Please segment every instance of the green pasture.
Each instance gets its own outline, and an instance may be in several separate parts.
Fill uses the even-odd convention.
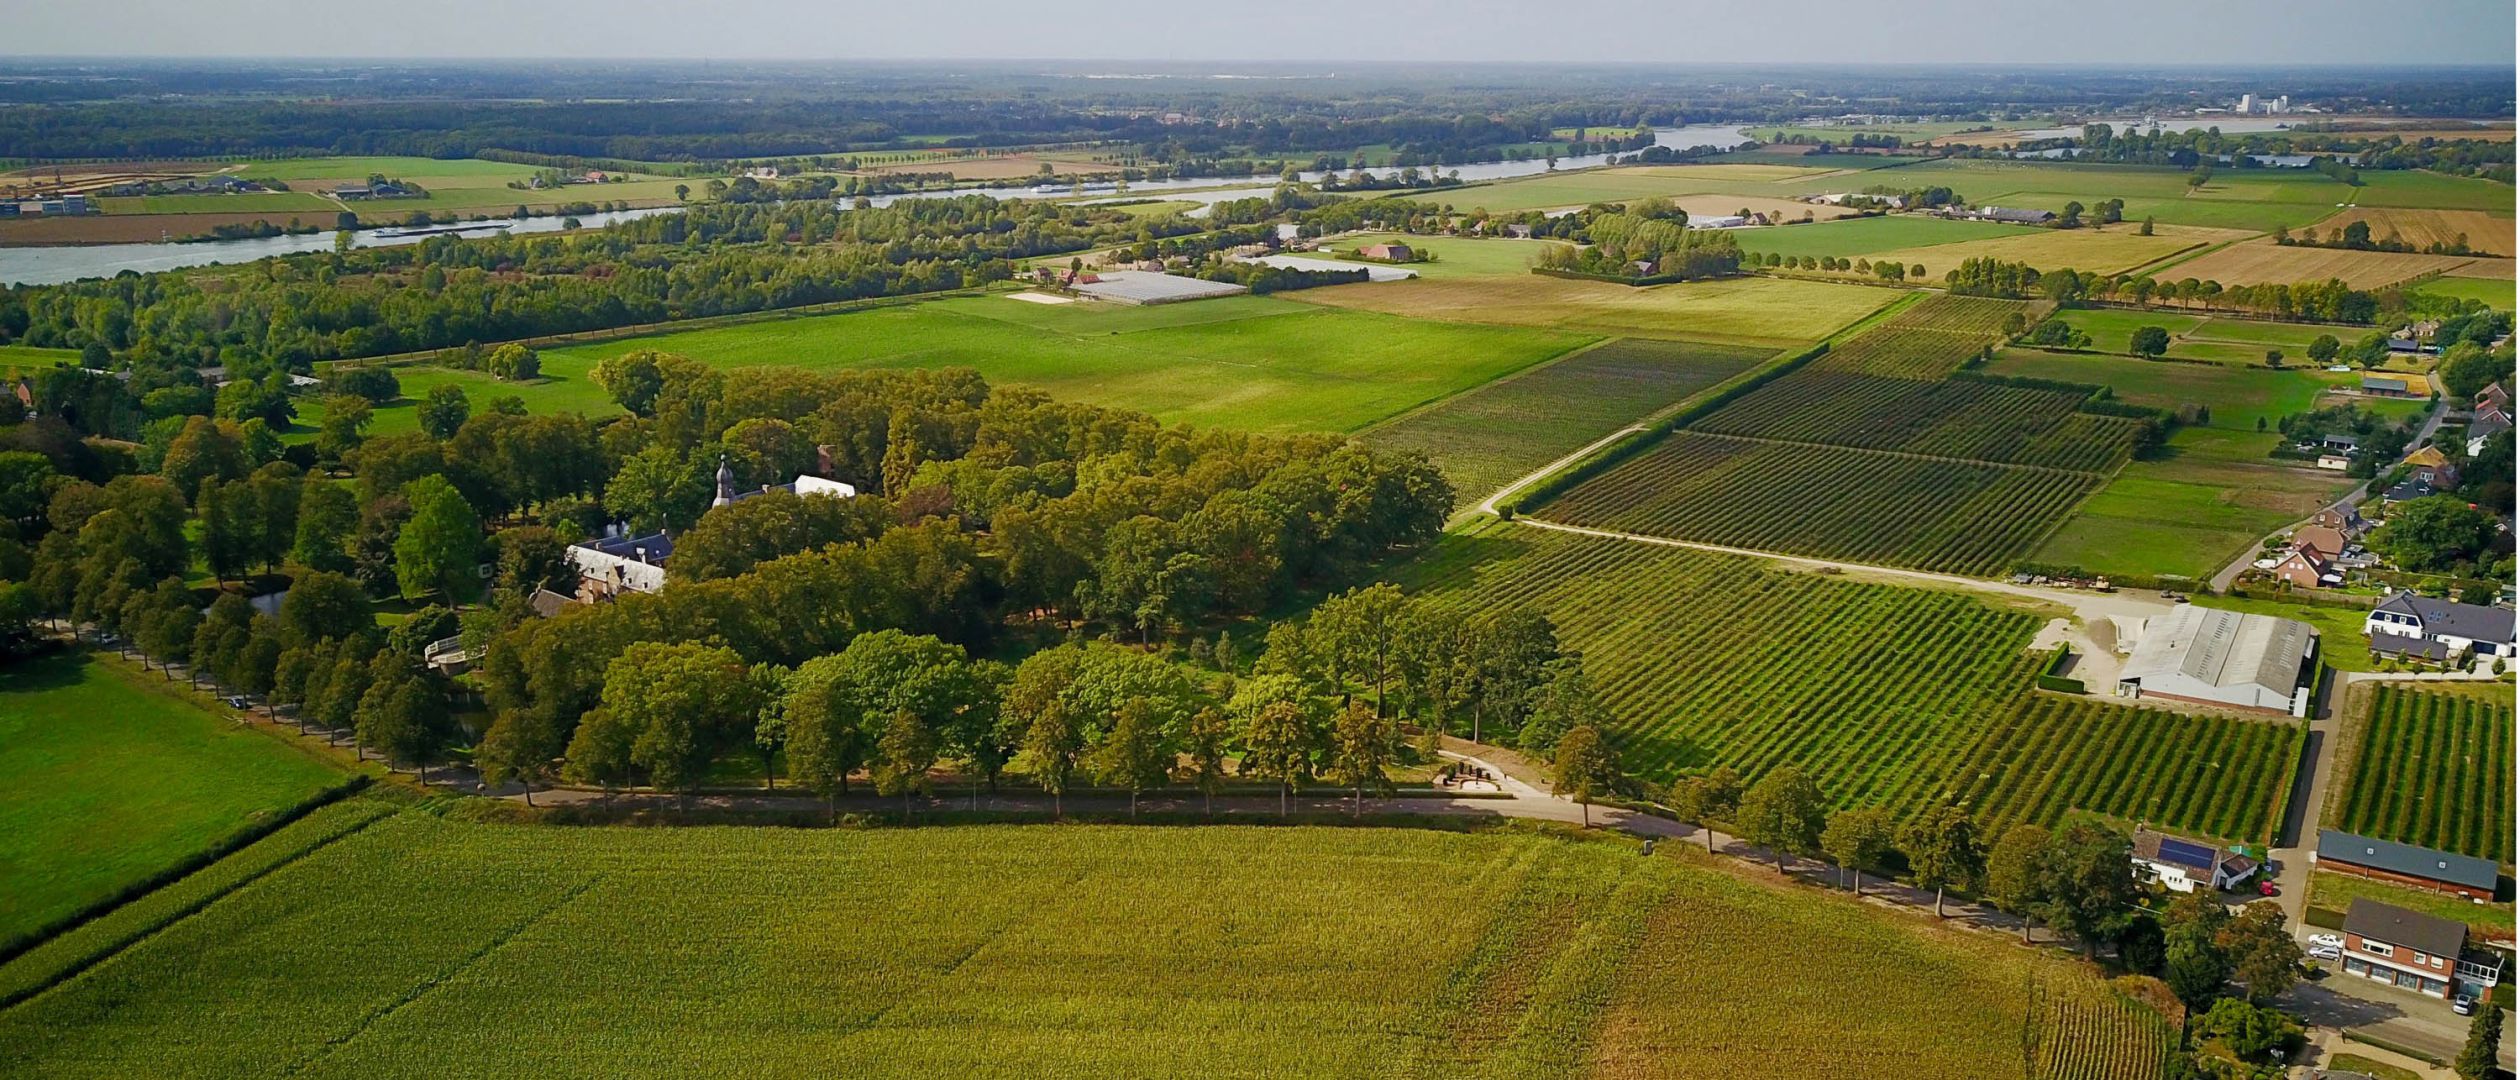
[[[2110,386],[2121,400],[2173,410],[2188,404],[2206,407],[2210,426],[2244,432],[2255,432],[2261,418],[2270,428],[2285,416],[2311,409],[2328,387],[2351,384],[2358,376],[2299,366],[2274,369],[2148,361],[2094,353],[2055,353],[2014,347],[2001,351],[1996,362],[1984,369],[1992,374],[2029,377]]]
[[[392,177],[476,177],[501,183],[509,179],[525,179],[539,170],[537,166],[465,158],[447,159],[401,156],[344,156],[285,159],[252,163],[236,171],[237,175],[258,179],[263,178],[358,181],[379,173]]]
[[[2511,311],[2520,305],[2515,303],[2515,282],[2508,280],[2443,276],[2423,281],[2408,290],[2425,295],[2475,300],[2503,311]]]
[[[400,398],[373,408],[367,435],[401,434],[418,430],[418,407],[434,388],[454,384],[465,392],[475,415],[487,411],[490,403],[503,396],[518,396],[531,414],[581,413],[596,418],[621,411],[604,390],[591,380],[592,361],[569,362],[545,355],[542,378],[527,382],[500,381],[484,373],[425,365],[395,367],[393,371],[403,388]],[[282,435],[286,442],[312,441],[325,414],[322,393],[300,395],[292,400],[298,412],[292,427]]]
[[[1434,256],[1434,261],[1409,264],[1406,268],[1429,280],[1465,277],[1528,276],[1533,262],[1544,248],[1563,245],[1560,241],[1501,238],[1469,238],[1381,233],[1339,238],[1331,247],[1307,255],[1377,265],[1355,259],[1354,252],[1362,246],[1380,243],[1401,243]]]
[[[330,215],[340,208],[334,201],[306,191],[221,194],[175,194],[101,198],[97,203],[107,214],[297,213],[307,213],[309,222],[329,227],[332,223]]]
[[[0,671],[0,791],[0,878],[0,939],[46,926],[192,855],[256,821],[298,803],[341,778],[337,770],[198,706],[174,685],[116,659],[59,654],[15,661]]]
[[[1040,305],[989,295],[839,314],[742,324],[547,351],[546,371],[569,378],[603,357],[643,348],[681,353],[721,366],[784,365],[809,369],[974,367],[993,382],[1034,385],[1057,396],[1149,412],[1167,421],[1268,431],[1350,430],[1565,352],[1589,338],[1550,330],[1464,325],[1324,308],[1271,298],[1242,297],[1149,307],[1098,304]]]

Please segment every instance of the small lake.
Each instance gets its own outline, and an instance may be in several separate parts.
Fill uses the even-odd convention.
[[[188,243],[134,243],[76,246],[0,248],[0,285],[59,283],[118,274],[125,269],[144,273],[200,266],[249,262],[270,257],[332,250],[335,233],[327,230],[303,235]],[[1275,189],[1274,177],[1206,177],[1135,181],[1091,202],[1133,200],[1155,195],[1201,203],[1193,217],[1220,201],[1267,196]],[[1656,145],[1682,149],[1703,145],[1730,147],[1752,140],[1744,125],[1699,124],[1656,130]],[[1493,181],[1542,174],[1550,168],[1544,158],[1530,160],[1419,167],[1420,173],[1458,174],[1463,181]],[[1039,197],[1029,188],[957,187],[870,197],[869,204],[880,207],[905,199],[983,195],[1006,199]],[[465,236],[487,236],[503,223],[507,234],[558,232],[566,219],[548,216],[466,223]],[[584,228],[599,228],[613,222],[683,211],[681,207],[655,208],[577,215]],[[429,238],[424,235],[392,235],[398,228],[359,229],[353,242],[361,247],[413,244]],[[1607,164],[1610,154],[1558,158],[1560,171]],[[1300,175],[1307,182],[1319,182],[1325,174],[1307,170]],[[1375,168],[1366,172],[1387,177],[1400,171],[1396,168]],[[1246,181],[1265,181],[1264,186],[1231,186]]]

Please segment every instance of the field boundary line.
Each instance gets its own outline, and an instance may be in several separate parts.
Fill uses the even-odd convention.
[[[557,898],[495,936],[454,963],[425,977],[394,1000],[373,1009],[349,1032],[329,1039],[311,1056],[294,1063],[286,1072],[295,1075],[318,1063],[403,1007],[417,1001],[533,926],[584,894],[602,879],[601,873],[590,876]]]
[[[0,1010],[10,1009],[31,1000],[124,953],[159,936],[246,887],[342,840],[358,834],[376,823],[398,816],[400,809],[376,816],[319,841],[200,899],[186,905],[122,941],[78,961],[39,983],[0,999]],[[198,869],[193,874],[205,872],[253,846],[249,844]],[[39,941],[36,946],[58,941],[81,928],[75,926]],[[160,888],[170,888],[193,876],[189,873]],[[256,841],[267,840],[281,831],[277,829]],[[155,893],[154,889],[129,902],[135,902]],[[98,913],[98,919],[121,907]],[[325,805],[343,800],[337,798],[326,800]],[[32,953],[32,947],[13,961]],[[303,821],[303,815],[288,822]]]
[[[1482,513],[1496,514],[1496,504],[1507,497],[1611,443],[1631,435],[1647,431],[1649,426],[1639,422],[1608,434],[1601,438],[1509,483],[1475,506],[1465,510],[1458,511],[1448,525],[1462,521]]]

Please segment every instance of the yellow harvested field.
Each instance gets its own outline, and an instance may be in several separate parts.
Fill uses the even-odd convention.
[[[1302,301],[1430,319],[1554,328],[1568,331],[1683,339],[1781,349],[1818,340],[1895,300],[1902,292],[1888,288],[1763,277],[1748,277],[1641,287],[1533,274],[1412,280],[1315,288],[1288,295]]]
[[[1636,166],[1629,170],[1637,174],[1680,179],[1735,181],[1751,180],[1772,181],[1795,179],[1835,171],[1825,167],[1775,164],[1715,164],[1711,165],[1664,165]]]
[[[2174,277],[2216,281],[2224,285],[2305,282],[2336,278],[2356,288],[2376,288],[2434,272],[2455,272],[2478,262],[2492,263],[2509,261],[2466,257],[2357,251],[2277,245],[2270,238],[2236,244],[2171,268],[2167,273]]]
[[[2357,221],[2368,222],[2374,241],[2394,235],[2420,249],[2436,243],[2447,245],[2463,237],[2471,251],[2508,256],[2515,252],[2515,218],[2496,217],[2484,211],[2355,207],[2346,209],[2301,231],[2303,236],[2315,232],[2321,239]]]
[[[2252,235],[2247,231],[2157,224],[2155,236],[2140,236],[2134,223],[2122,223],[2104,228],[2067,230],[2021,228],[2016,235],[1884,252],[1869,256],[1874,262],[1891,261],[1925,265],[1929,279],[1937,279],[1966,259],[1986,257],[2027,264],[2042,270],[2070,269],[2108,274],[2126,271],[2187,251]]]

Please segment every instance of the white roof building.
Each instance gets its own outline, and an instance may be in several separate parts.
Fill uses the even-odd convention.
[[[2157,697],[2197,704],[2298,716],[2306,715],[2310,695],[2309,676],[2318,646],[2318,630],[2301,621],[2188,605],[2146,620],[2120,673],[2116,693],[2125,697]]]

